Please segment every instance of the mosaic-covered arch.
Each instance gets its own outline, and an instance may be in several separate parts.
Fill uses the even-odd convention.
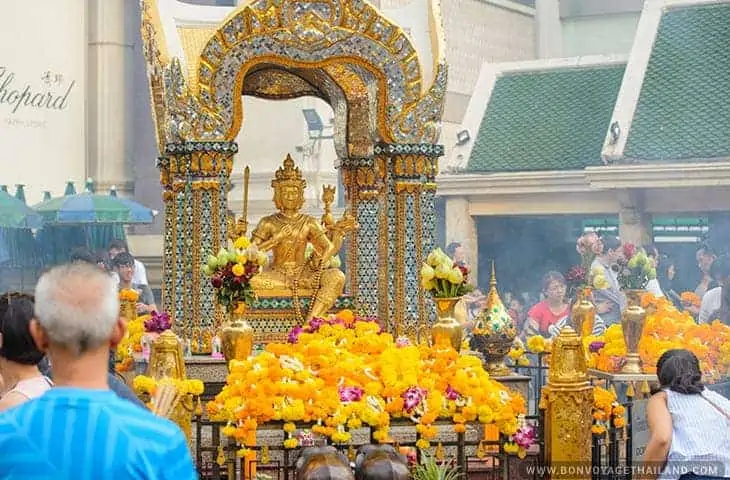
[[[437,70],[436,80],[429,91],[422,95],[421,68],[416,50],[402,29],[385,18],[365,0],[324,0],[312,1],[284,0],[257,0],[250,4],[240,7],[227,18],[201,51],[197,82],[199,89],[198,96],[203,112],[199,140],[234,140],[240,128],[243,116],[241,94],[246,73],[256,64],[266,62],[292,68],[319,68],[339,64],[355,65],[369,72],[378,82],[377,131],[379,141],[397,143],[433,143],[438,137],[446,80],[445,67]],[[340,85],[346,92],[348,86]]]

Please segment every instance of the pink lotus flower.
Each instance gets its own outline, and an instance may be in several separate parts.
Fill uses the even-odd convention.
[[[341,402],[354,402],[358,401],[363,397],[364,391],[362,388],[356,387],[341,386],[338,390]]]
[[[409,413],[415,408],[423,402],[427,394],[426,390],[416,386],[414,386],[406,390],[403,395],[404,402],[404,406],[405,410]]]

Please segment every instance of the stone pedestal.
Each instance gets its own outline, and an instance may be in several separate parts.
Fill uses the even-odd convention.
[[[631,243],[638,246],[646,245],[652,241],[653,237],[651,215],[645,212],[645,196],[643,190],[628,190],[619,193],[620,210],[619,213],[619,237],[623,243]]]

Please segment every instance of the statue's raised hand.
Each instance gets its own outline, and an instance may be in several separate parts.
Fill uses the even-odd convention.
[[[341,219],[335,224],[335,230],[345,233],[351,232],[359,228],[359,226],[356,220],[351,214],[345,213]]]

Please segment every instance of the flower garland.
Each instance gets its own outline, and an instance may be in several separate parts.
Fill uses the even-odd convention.
[[[507,355],[514,365],[520,367],[530,366],[531,364],[530,360],[527,356],[528,353],[535,354],[550,353],[552,348],[552,341],[540,335],[536,335],[529,337],[525,343],[518,339],[516,339]]]
[[[592,432],[597,435],[604,434],[612,424],[614,428],[621,428],[626,425],[625,414],[625,407],[619,404],[615,393],[599,386],[595,386],[593,390],[593,403],[592,414],[594,422],[592,426]]]
[[[121,372],[128,371],[132,365],[135,353],[142,354],[142,338],[145,333],[145,323],[152,317],[149,315],[143,315],[127,323],[127,330],[124,337],[117,347],[116,352],[116,360],[118,363],[116,369]]]
[[[218,396],[206,406],[211,419],[228,422],[222,433],[244,444],[261,423],[283,421],[287,437],[284,443],[285,448],[297,448],[296,422],[313,423],[312,433],[328,437],[333,443],[345,443],[351,439],[350,431],[367,425],[373,428],[373,437],[380,442],[388,441],[391,419],[406,419],[415,423],[419,437],[417,448],[427,448],[438,432],[434,424],[439,418],[454,421],[454,432],[464,432],[466,422],[495,423],[504,435],[515,435],[519,429],[518,415],[526,413],[525,399],[489,378],[477,357],[460,355],[452,349],[396,342],[390,334],[381,332],[376,321],[356,318],[349,322],[339,316],[325,320],[317,320],[292,336],[289,344],[269,344],[263,353],[243,361],[232,361],[226,385]]]
[[[730,374],[730,327],[717,321],[707,324],[697,324],[688,312],[682,312],[675,308],[669,300],[648,294],[643,296],[642,303],[648,311],[642,336],[639,343],[639,351],[645,373],[655,373],[657,360],[667,350],[680,348],[692,351],[699,359],[701,368],[708,382]],[[621,325],[612,325],[600,336],[591,336],[584,338],[584,345],[588,354],[588,366],[602,371],[613,372],[621,371],[626,351]]]
[[[520,415],[520,425],[515,433],[509,437],[508,441],[504,445],[504,453],[516,455],[521,459],[525,458],[529,449],[537,442],[537,430],[535,426],[525,421],[524,416]]]
[[[139,292],[133,289],[125,289],[127,288],[119,290],[119,302],[127,302],[134,303],[138,302],[139,298]]]
[[[133,389],[137,395],[143,394],[154,395],[158,386],[165,385],[173,385],[179,394],[186,395],[198,396],[202,394],[204,390],[204,385],[202,381],[198,379],[186,379],[182,380],[168,377],[164,377],[158,380],[148,376],[142,375],[138,375],[133,380]]]

